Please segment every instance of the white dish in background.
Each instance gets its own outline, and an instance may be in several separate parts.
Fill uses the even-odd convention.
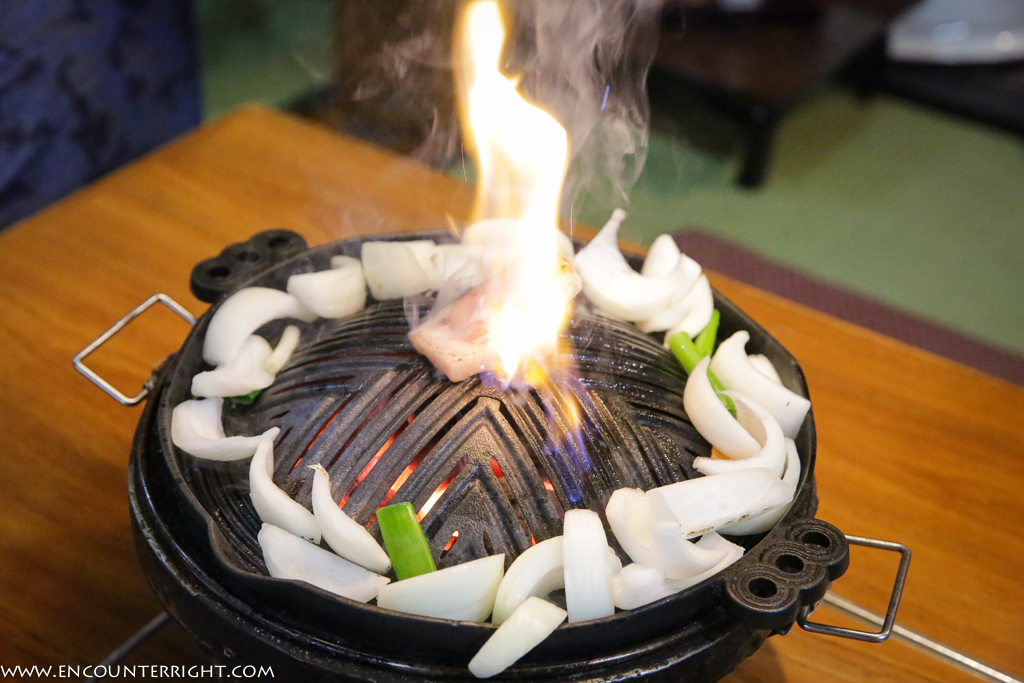
[[[887,45],[888,56],[895,61],[932,62],[950,64],[974,64],[993,63],[1024,59],[1024,0],[925,0],[896,21],[890,26]]]

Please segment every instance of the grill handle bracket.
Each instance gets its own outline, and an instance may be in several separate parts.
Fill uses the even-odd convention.
[[[84,364],[84,359],[109,340],[130,322],[156,303],[160,301],[192,326],[195,322],[195,317],[186,309],[172,298],[164,293],[155,293],[112,325],[112,326],[73,357],[72,362],[75,369],[124,406],[133,406],[145,399],[152,387],[153,381],[152,377],[145,382],[139,393],[132,397],[127,396]]]
[[[797,622],[801,628],[812,633],[842,637],[866,642],[879,643],[885,641],[892,633],[895,623],[896,615],[904,587],[911,557],[910,547],[900,543],[846,535],[849,544],[862,546],[875,549],[900,553],[901,558],[887,610],[879,632],[865,631],[810,621],[809,617],[818,605],[808,605],[803,607],[798,615]]]

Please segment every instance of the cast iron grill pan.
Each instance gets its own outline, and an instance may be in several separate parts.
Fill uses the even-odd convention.
[[[551,413],[536,394],[507,394],[479,377],[453,385],[411,347],[403,302],[373,301],[352,317],[303,324],[301,345],[272,385],[249,407],[225,402],[224,421],[227,434],[256,434],[275,424],[282,430],[275,444],[275,483],[309,508],[311,464],[320,463],[330,472],[335,499],[345,498],[344,510],[380,538],[373,515],[380,504],[409,501],[419,511],[433,501],[422,523],[439,568],[502,552],[507,564],[532,544],[561,533],[561,515],[569,508],[586,507],[601,513],[613,490],[625,486],[646,489],[694,477],[693,457],[710,454],[710,447],[689,422],[681,406],[686,375],[660,344],[631,325],[610,320],[578,304],[569,328],[583,390],[577,391],[584,454],[551,436]],[[467,677],[466,664],[494,627],[404,615],[338,598],[306,585],[269,578],[255,537],[261,525],[248,496],[248,463],[210,463],[177,451],[169,439],[171,408],[190,397],[191,378],[202,369],[202,341],[210,315],[200,318],[177,355],[161,373],[158,398],[150,402],[137,434],[132,471],[132,499],[141,545],[159,549],[150,577],[180,563],[167,593],[177,592],[179,584],[203,586],[232,616],[255,621],[245,628],[275,632],[278,643],[296,639],[306,660],[320,652],[328,670],[335,659],[427,677]],[[650,675],[665,668],[668,649],[691,658],[713,643],[734,641],[721,674],[755,648],[770,630],[787,631],[801,606],[818,600],[849,562],[845,537],[833,527],[814,519],[814,418],[810,413],[796,441],[803,465],[796,503],[783,521],[767,536],[737,538],[749,551],[732,567],[699,585],[651,605],[595,621],[562,626],[509,674],[564,681],[570,673],[587,680],[638,664]],[[716,292],[716,304],[722,314],[720,340],[743,328],[752,334],[747,352],[767,354],[788,386],[806,396],[806,385],[797,362],[757,324]],[[362,240],[356,238],[305,251],[256,275],[245,284],[284,289],[289,274],[326,269],[333,254],[358,256]],[[220,258],[259,250],[266,239],[258,235],[248,243],[227,248]],[[260,332],[276,340],[287,321],[273,321]],[[197,266],[196,276],[225,265],[213,258]],[[446,233],[416,236],[448,241]],[[427,299],[409,304],[429,310]]]

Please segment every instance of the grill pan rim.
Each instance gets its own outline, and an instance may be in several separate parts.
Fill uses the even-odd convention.
[[[634,610],[618,612],[614,616],[560,627],[559,632],[584,634],[592,628],[645,618],[683,601],[684,596],[705,593],[721,596],[723,585],[734,570],[750,556],[769,544],[778,530],[793,520],[812,519],[816,503],[813,494],[813,470],[816,446],[812,411],[809,415],[799,436],[802,468],[796,503],[778,527],[761,538],[736,565],[678,594]],[[781,370],[790,387],[807,396],[807,387],[803,374],[794,358],[759,325],[715,290],[715,305],[734,316],[751,335],[753,352],[766,352],[773,361],[784,360]],[[303,590],[317,592],[350,608],[384,614],[389,618],[417,621],[424,628],[447,626],[469,633],[474,632],[489,635],[496,626],[489,624],[475,624],[403,614],[333,596],[305,586]],[[341,253],[352,255],[351,243],[360,243],[366,238],[355,238],[315,248],[270,269],[276,273],[288,271],[299,259],[309,258],[312,252],[330,255]],[[182,493],[188,498],[198,514],[205,519],[208,532],[216,527],[212,519],[179,475],[177,481]],[[373,239],[434,239],[438,241],[451,241],[446,233],[412,233],[373,237]],[[151,404],[164,401],[164,385],[176,365],[173,358],[161,374]],[[205,332],[205,324],[217,306],[212,306],[203,316],[190,334],[190,338]],[[244,287],[266,279],[268,271],[254,276]],[[211,537],[206,540],[216,553],[217,546]],[[638,257],[628,256],[634,266],[638,266]],[[260,576],[266,581],[277,582],[281,580]],[[239,571],[229,564],[223,565],[231,571]],[[163,409],[163,416],[169,416],[169,409]]]

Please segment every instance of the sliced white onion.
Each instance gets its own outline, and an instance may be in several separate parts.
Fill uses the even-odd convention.
[[[436,247],[433,257],[434,266],[438,277],[435,287],[439,291],[432,310],[439,311],[460,298],[469,291],[485,282],[487,271],[484,264],[483,251],[481,247],[464,244],[443,244]]]
[[[363,242],[362,247],[362,266],[365,279],[374,297],[379,300],[393,299],[422,293],[436,288],[439,278],[431,256],[436,245],[429,239],[403,242],[383,241]]]
[[[351,519],[335,502],[331,494],[329,474],[320,464],[312,466],[314,473],[311,495],[313,511],[324,539],[339,556],[379,574],[386,574],[391,568],[390,559],[374,538],[367,528]]]
[[[795,442],[790,439],[786,439],[786,452],[787,456],[785,472],[781,481],[792,491],[790,502],[772,511],[766,512],[735,523],[725,525],[719,528],[719,532],[734,535],[747,535],[767,532],[776,526],[789,511],[792,506],[800,476],[801,465]]]
[[[567,510],[564,517],[564,583],[569,622],[586,621],[614,614],[613,589],[613,571],[607,559],[608,545],[602,522],[597,513],[586,509]]]
[[[265,441],[272,442],[281,430],[277,427],[272,427],[260,435],[251,437],[237,436],[225,437],[221,418],[223,399],[216,397],[199,400],[190,400],[177,405],[172,411],[171,438],[174,445],[193,456],[208,460],[225,461],[241,460],[252,456],[261,442]]]
[[[683,400],[684,408],[692,424],[703,437],[727,457],[736,459],[753,456],[761,450],[762,446],[730,413],[722,403],[717,393],[711,384],[707,374],[710,358],[703,358],[690,374],[685,386]]]
[[[793,492],[771,471],[764,469],[747,469],[739,471],[692,479],[653,489],[647,492],[647,499],[655,515],[664,519],[677,519],[685,537],[693,537],[735,522],[776,509],[790,502]]]
[[[575,256],[576,269],[582,280],[585,294],[600,309],[612,317],[628,321],[648,320],[668,307],[673,295],[688,288],[689,276],[685,263],[681,260],[668,274],[657,277],[647,277],[633,270],[620,251],[617,242],[618,229],[626,214],[620,209],[616,209],[609,221],[596,237]]]
[[[501,624],[524,602],[531,596],[542,598],[551,592],[564,586],[563,557],[563,536],[557,536],[540,542],[529,548],[515,559],[503,577],[496,596],[492,618],[492,623]]]
[[[300,339],[300,333],[299,328],[293,325],[290,325],[285,328],[277,345],[264,364],[264,369],[268,372],[275,375],[286,364],[297,347]]]
[[[768,357],[763,354],[751,354],[747,358],[753,366],[763,374],[777,384],[782,385],[782,381],[776,369]]]
[[[714,565],[705,569],[677,579],[668,579],[660,569],[639,564],[628,564],[615,579],[615,606],[621,609],[634,609],[668,596],[701,582],[723,570],[741,557],[743,553],[743,548],[724,539],[718,534],[712,531],[704,535],[695,545],[703,551],[713,554],[720,559]]]
[[[261,520],[266,523],[274,525],[313,543],[319,543],[321,538],[321,529],[313,513],[291,498],[273,482],[273,445],[271,441],[262,441],[257,448],[250,465],[249,474],[250,497]]]
[[[295,274],[289,277],[287,283],[287,291],[298,299],[301,303],[321,317],[328,318],[340,318],[348,316],[362,309],[366,301],[366,283],[361,262],[353,257],[336,256],[331,259],[332,268],[316,272]]]
[[[488,678],[500,673],[509,667],[549,636],[566,618],[567,612],[556,606],[537,597],[530,597],[512,613],[503,625],[494,632],[469,663],[469,671],[478,678]]]
[[[650,318],[637,323],[638,328],[642,331],[648,333],[667,330],[679,327],[690,316],[691,308],[701,297],[694,295],[694,289],[701,280],[706,281],[706,277],[702,276],[701,268],[697,262],[682,253],[679,258],[687,273],[688,279],[686,286],[675,293],[670,300],[668,306],[662,311]]]
[[[482,266],[481,262],[483,250],[477,246],[455,243],[457,244],[441,244],[436,246],[431,256],[433,267],[439,278],[437,286],[454,277],[464,278],[468,288],[482,283]]]
[[[720,344],[711,361],[711,369],[726,388],[743,393],[759,404],[775,417],[782,427],[784,434],[789,438],[795,438],[811,405],[809,400],[776,383],[752,365],[745,351],[745,346],[750,337],[747,331],[739,331]]]
[[[717,564],[722,559],[721,554],[704,550],[686,539],[677,520],[658,519],[646,499],[646,494],[638,489],[623,488],[614,492],[606,508],[606,514],[613,533],[622,548],[635,563],[656,568],[669,578],[682,578],[700,573]]]
[[[279,290],[261,287],[248,287],[235,292],[218,307],[208,326],[204,340],[203,359],[212,365],[221,365],[230,361],[236,356],[246,339],[261,326],[272,320],[284,318],[293,318],[308,322],[316,318],[315,314],[299,302],[294,296]]]
[[[297,580],[305,582],[337,595],[364,603],[376,597],[382,587],[388,584],[391,580],[366,570],[287,531],[271,524],[264,523],[259,533],[258,538],[269,573],[274,578]]]
[[[648,277],[656,277],[665,275],[675,268],[679,260],[683,255],[672,236],[668,234],[662,234],[655,239],[649,248],[641,269],[641,275]]]
[[[259,335],[250,335],[243,343],[239,351],[234,358],[212,370],[199,373],[192,380],[191,390],[193,395],[203,397],[222,397],[241,396],[270,386],[274,380],[274,374],[266,371],[265,364],[272,353],[271,345]]]
[[[740,393],[727,391],[726,395],[733,399],[737,412],[737,421],[751,434],[762,435],[758,440],[762,446],[759,452],[751,456],[739,459],[723,459],[704,457],[694,458],[693,467],[707,476],[751,468],[764,468],[781,477],[786,467],[786,439],[777,420],[759,405]]]
[[[656,238],[649,250],[642,267],[641,274],[647,277],[660,277],[668,274],[681,262],[687,271],[688,279],[686,286],[674,293],[665,309],[648,319],[637,322],[638,329],[646,333],[668,330],[680,324],[689,311],[691,303],[694,299],[688,295],[703,272],[698,263],[681,252],[670,235],[664,234]]]
[[[667,331],[665,337],[667,344],[667,339],[680,331],[684,331],[692,338],[696,337],[710,322],[714,309],[714,302],[712,289],[706,275],[701,274],[686,295],[686,313],[684,317]]]
[[[618,576],[614,577],[614,603],[617,608],[627,610],[637,608],[673,594],[681,590],[668,585],[663,571],[658,568],[637,563],[632,563],[624,567]]]
[[[484,622],[491,613],[504,568],[504,554],[498,554],[392,583],[381,590],[377,603],[380,607],[406,613],[452,620]]]

